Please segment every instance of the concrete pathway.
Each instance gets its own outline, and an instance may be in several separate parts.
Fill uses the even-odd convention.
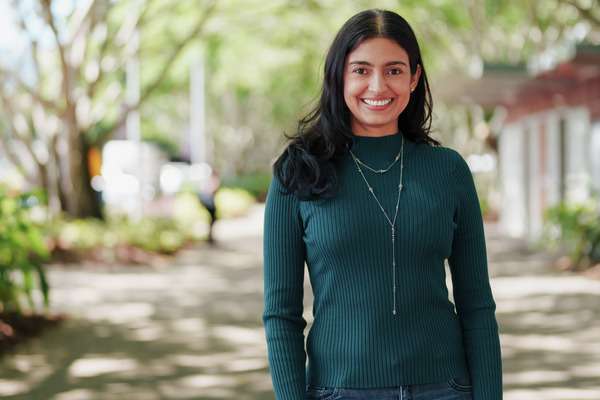
[[[600,399],[600,281],[557,270],[551,266],[549,257],[542,253],[527,250],[520,241],[507,239],[497,234],[494,227],[487,227],[488,256],[492,288],[497,305],[497,316],[500,328],[503,359],[504,400],[571,400]]]
[[[266,351],[261,320],[262,304],[262,229],[263,207],[258,204],[246,218],[218,222],[214,227],[219,246],[211,249],[205,245],[183,252],[173,265],[151,269],[138,266],[127,267],[75,269],[71,267],[53,266],[50,271],[54,311],[69,313],[72,319],[31,342],[18,347],[14,354],[0,359],[0,399],[56,400],[253,399],[273,399],[266,361]],[[487,227],[490,267],[503,348],[505,400],[567,400],[600,399],[600,282],[552,271],[545,255],[526,251],[518,241],[511,241],[497,235],[492,227]],[[305,315],[310,324],[311,294],[307,279]]]

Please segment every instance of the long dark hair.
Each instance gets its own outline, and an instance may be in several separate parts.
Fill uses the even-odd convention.
[[[292,136],[284,135],[289,141],[285,149],[273,164],[274,173],[288,193],[294,193],[300,200],[310,200],[334,197],[338,186],[336,164],[347,151],[347,145],[352,145],[351,114],[344,100],[343,85],[343,74],[347,55],[363,41],[375,37],[384,37],[395,41],[408,53],[411,73],[416,73],[418,63],[421,67],[421,76],[408,104],[398,119],[398,129],[409,139],[416,142],[424,142],[430,145],[441,145],[438,141],[430,137],[432,101],[430,90],[418,43],[413,31],[407,21],[399,15],[391,11],[378,9],[369,9],[356,14],[345,23],[335,37],[326,56],[324,71],[324,79],[319,102],[305,117],[299,120],[297,132]]]

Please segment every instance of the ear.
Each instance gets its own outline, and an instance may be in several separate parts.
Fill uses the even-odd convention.
[[[417,67],[415,72],[411,77],[411,88],[416,88],[417,85],[421,75],[421,68],[420,64],[417,64]]]

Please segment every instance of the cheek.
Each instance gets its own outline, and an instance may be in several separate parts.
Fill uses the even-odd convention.
[[[397,110],[398,114],[401,114],[406,108],[410,100],[408,97],[403,96],[398,98]]]
[[[356,101],[356,99],[351,99],[361,94],[364,90],[363,86],[365,85],[361,82],[356,80],[351,79],[347,79],[345,82],[344,87],[344,96],[345,96],[347,100],[352,100]]]
[[[358,108],[357,99],[356,94],[357,96],[357,92],[356,87],[351,84],[349,84],[344,86],[344,98],[346,105],[350,110],[354,114]]]
[[[397,95],[403,97],[408,97],[410,94],[410,81],[407,77],[406,79],[400,79],[396,82],[394,83],[393,88]]]

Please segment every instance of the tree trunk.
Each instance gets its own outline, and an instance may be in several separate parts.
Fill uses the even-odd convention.
[[[103,219],[99,198],[91,186],[88,162],[88,147],[84,139],[84,135],[78,128],[74,107],[71,107],[69,111],[68,132],[67,136],[68,144],[68,166],[67,170],[69,175],[66,180],[69,187],[66,208],[67,214],[75,218],[85,218],[90,217]]]
[[[83,133],[79,136],[80,138],[81,152],[82,156],[81,174],[81,184],[80,186],[82,190],[81,197],[83,201],[80,203],[81,207],[79,211],[79,215],[101,219],[104,219],[101,207],[99,193],[94,190],[91,185],[91,179],[89,167],[89,147],[84,138]]]
[[[66,208],[66,196],[60,181],[61,177],[60,168],[60,161],[57,144],[58,146],[59,135],[54,135],[49,142],[50,150],[50,154],[48,164],[48,178],[49,185],[47,190],[48,196],[48,204],[51,216],[53,217],[57,215]]]

